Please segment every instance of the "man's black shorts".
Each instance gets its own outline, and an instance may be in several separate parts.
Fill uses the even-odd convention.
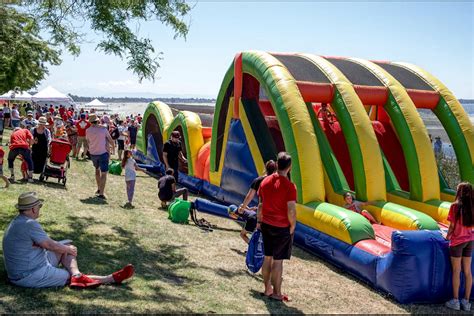
[[[290,259],[292,250],[293,237],[290,233],[290,227],[278,227],[263,223],[261,225],[261,230],[263,238],[264,248],[264,252],[265,256],[271,256],[275,260]]]

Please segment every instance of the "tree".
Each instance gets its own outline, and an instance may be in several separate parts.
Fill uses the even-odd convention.
[[[26,90],[36,85],[48,72],[45,64],[59,65],[60,61],[58,50],[53,48],[45,41],[40,38],[39,33],[39,28],[34,19],[28,15],[4,6],[0,6],[0,92],[3,92],[17,88],[22,90]]]
[[[96,48],[104,53],[118,56],[127,62],[127,69],[131,71],[138,76],[139,81],[146,79],[154,80],[158,69],[161,52],[156,52],[149,38],[140,37],[138,29],[141,22],[154,19],[170,27],[175,33],[175,37],[186,37],[189,28],[183,19],[192,8],[183,0],[15,0],[5,4],[4,0],[0,6],[0,11],[6,12],[6,16],[2,16],[1,25],[6,20],[8,24],[18,25],[29,24],[23,27],[23,33],[16,35],[17,39],[30,36],[42,43],[47,55],[34,56],[30,62],[39,62],[43,71],[29,81],[34,82],[29,88],[37,84],[47,73],[47,68],[43,67],[44,63],[56,64],[60,63],[59,57],[62,47],[73,55],[80,55],[80,45],[87,39],[85,34],[80,33],[81,27],[86,23],[90,25],[91,30],[102,37]],[[19,74],[25,69],[16,68],[14,59],[10,63],[12,70]],[[0,87],[6,86],[13,87],[11,82],[0,83]],[[43,34],[47,34],[47,40],[42,39],[37,30]],[[21,48],[27,53],[30,47],[26,45]],[[4,56],[4,49],[0,53],[0,61]],[[3,39],[3,34],[0,34],[0,43]],[[19,23],[23,19],[29,22]]]

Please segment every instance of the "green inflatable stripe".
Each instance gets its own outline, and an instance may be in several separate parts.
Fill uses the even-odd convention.
[[[457,158],[461,179],[461,180],[471,182],[469,183],[474,183],[474,170],[472,164],[472,160],[466,140],[462,130],[456,118],[443,97],[440,97],[438,104],[433,111],[440,121],[445,129],[450,139]]]
[[[370,239],[374,239],[375,235],[374,231],[372,227],[366,218],[361,215],[357,213],[332,204],[327,203],[323,202],[314,202],[306,204],[307,207],[313,208],[318,211],[324,213],[333,217],[344,224],[348,232],[353,245],[354,244],[361,240]]]
[[[271,102],[272,105],[280,126],[286,150],[292,157],[291,181],[295,183],[297,188],[298,200],[302,201],[302,186],[300,164],[296,145],[290,120],[288,116],[284,102],[282,92],[278,89],[276,77],[275,79],[272,75],[272,71],[268,71],[270,65],[266,64],[257,53],[242,53],[242,60],[243,72],[251,75],[257,79],[265,90],[267,96]]]
[[[390,192],[396,190],[401,190],[401,188],[395,175],[394,174],[392,169],[389,164],[387,159],[382,150],[383,149],[380,149],[382,154],[383,163],[385,174],[385,178],[386,182],[387,192]]]
[[[168,128],[169,134],[168,132],[169,136],[173,130],[179,126],[183,127],[182,128],[184,141],[186,149],[186,152],[188,156],[188,172],[190,175],[194,175],[193,162],[193,160],[191,156],[190,157],[191,153],[189,141],[188,130],[186,123],[186,119],[184,115],[180,112],[179,112],[172,122]]]
[[[214,116],[212,130],[211,146],[210,155],[210,172],[217,171],[219,166],[216,166],[216,159],[217,155],[221,155],[221,152],[217,153],[217,142],[219,138],[218,132],[219,122],[220,113],[222,108],[224,99],[226,94],[226,92],[233,79],[234,73],[234,63],[232,63],[225,75],[219,91],[215,106]]]
[[[409,177],[410,195],[410,199],[423,202],[422,193],[422,182],[420,172],[420,168],[417,154],[415,144],[408,125],[398,104],[391,93],[389,93],[389,98],[384,108],[390,117],[400,141],[403,151],[407,167]]]
[[[308,111],[310,115],[320,150],[320,153],[323,164],[334,191],[335,192],[346,192],[350,190],[349,186],[340,166],[331,148],[328,140],[326,136],[323,131],[314,111],[311,103],[306,103]]]
[[[376,202],[376,206],[380,208],[384,208],[392,212],[402,215],[403,217],[410,218],[416,225],[418,229],[439,230],[439,228],[435,220],[429,216],[421,212],[396,204],[389,202]]]
[[[271,160],[276,160],[277,154],[278,154],[276,146],[269,130],[267,124],[263,115],[257,102],[253,100],[249,100],[241,99],[242,104],[247,117],[258,147],[261,154],[264,162]]]
[[[365,173],[362,153],[355,128],[353,124],[351,116],[347,109],[340,92],[336,89],[334,98],[332,103],[332,107],[336,113],[338,119],[346,141],[350,155],[354,177],[354,185],[358,200],[368,200],[367,193]]]

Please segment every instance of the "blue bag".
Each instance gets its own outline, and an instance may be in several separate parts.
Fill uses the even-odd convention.
[[[246,264],[248,269],[253,273],[257,273],[261,268],[263,264],[264,260],[264,250],[263,237],[260,230],[256,230],[252,235],[250,240],[246,257]]]

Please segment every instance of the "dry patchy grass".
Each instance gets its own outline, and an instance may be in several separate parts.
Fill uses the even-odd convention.
[[[92,166],[90,162],[72,161],[67,190],[53,183],[16,184],[7,189],[0,189],[0,231],[2,235],[8,224],[16,214],[14,207],[19,193],[33,189],[46,199],[39,221],[54,240],[72,239],[79,250],[79,266],[84,273],[107,274],[130,262],[136,266],[136,276],[123,286],[103,286],[95,290],[77,291],[68,288],[50,289],[24,289],[5,284],[6,275],[3,265],[3,256],[0,256],[0,313],[49,313],[53,312],[82,313],[163,313],[167,312],[224,313],[402,313],[419,312],[426,313],[447,312],[442,306],[400,305],[356,280],[348,274],[297,248],[294,249],[292,260],[285,263],[284,290],[293,298],[292,302],[285,304],[262,298],[259,293],[262,289],[261,274],[253,275],[247,272],[244,263],[244,253],[246,247],[238,235],[240,228],[237,224],[227,220],[205,215],[217,228],[212,232],[205,232],[192,225],[179,225],[171,223],[167,218],[167,213],[158,208],[155,179],[142,174],[137,180],[135,202],[136,208],[131,210],[120,207],[126,202],[125,185],[122,176],[109,176],[106,192],[109,200],[104,205],[92,197],[95,190]]]

